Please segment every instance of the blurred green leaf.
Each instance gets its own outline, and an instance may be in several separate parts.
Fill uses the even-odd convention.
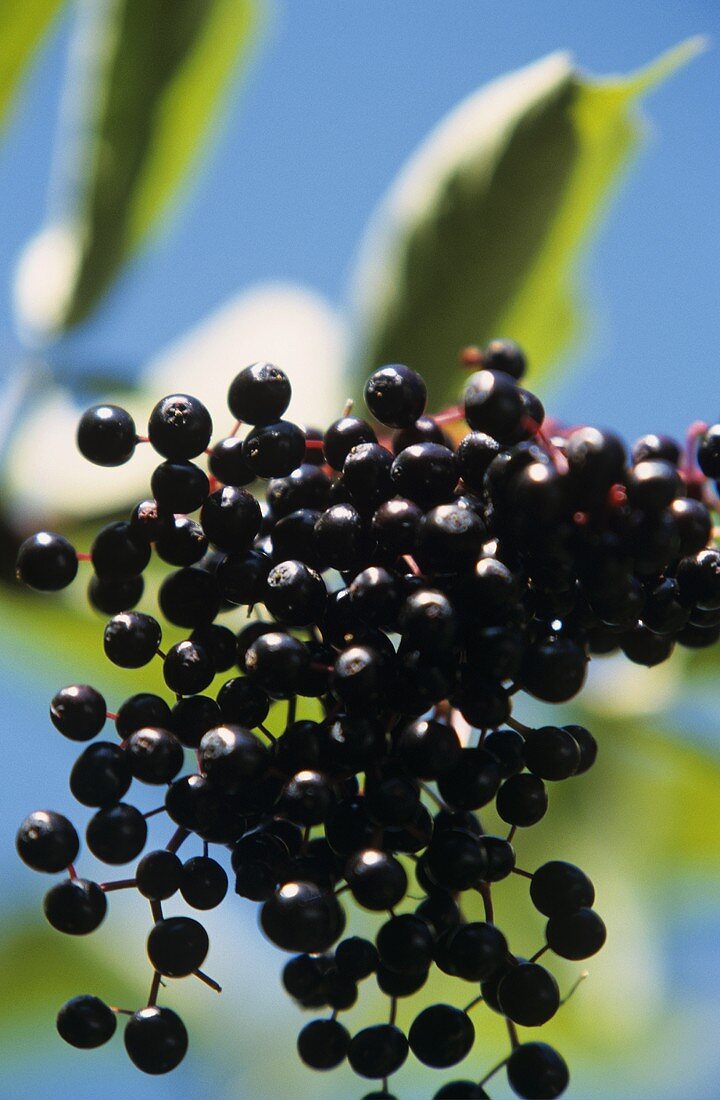
[[[4,0],[0,6],[0,125],[4,124],[28,63],[53,19],[63,4],[64,0]]]
[[[566,53],[557,53],[488,85],[465,101],[442,122],[412,158],[381,205],[365,245],[358,281],[360,352],[354,365],[357,384],[382,362],[407,361],[427,379],[432,408],[456,399],[463,371],[455,365],[460,348],[503,334],[521,342],[530,357],[533,384],[551,371],[577,335],[580,318],[571,278],[578,253],[596,223],[612,188],[638,142],[641,130],[634,106],[638,97],[699,51],[702,41],[694,38],[675,48],[639,74],[599,81],[580,74]]]
[[[79,26],[78,70],[70,72],[70,81],[81,90],[80,163],[71,165],[72,208],[69,225],[52,226],[31,244],[26,255],[36,259],[38,267],[55,265],[58,272],[43,307],[46,317],[39,316],[39,305],[25,307],[20,276],[19,304],[25,320],[36,327],[66,329],[83,320],[92,311],[128,257],[146,240],[202,151],[241,59],[246,59],[258,25],[257,0],[112,0],[99,6],[88,5]],[[25,268],[31,283],[37,267]]]
[[[0,1037],[7,1043],[14,1042],[18,1031],[25,1028],[41,1028],[47,1039],[46,1028],[64,1001],[73,996],[91,990],[112,1005],[134,1005],[139,999],[139,989],[128,979],[126,968],[121,965],[113,966],[108,959],[94,949],[90,941],[60,935],[48,926],[40,923],[36,911],[25,912],[21,910],[14,913],[4,924],[4,963],[0,973]]]

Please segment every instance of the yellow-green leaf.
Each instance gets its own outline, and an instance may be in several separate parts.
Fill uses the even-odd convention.
[[[128,257],[144,243],[203,150],[240,61],[247,58],[259,20],[255,0],[99,0],[84,7],[69,78],[79,105],[76,131],[66,139],[72,151],[79,146],[78,162],[69,164],[65,174],[70,210],[30,244],[18,273],[18,306],[24,322],[37,331],[62,331],[80,322],[92,311]],[[37,286],[51,280],[48,291]]]
[[[0,126],[5,122],[28,63],[56,14],[63,5],[63,0],[4,0],[0,6]]]
[[[572,281],[576,259],[639,140],[641,128],[636,109],[637,98],[696,53],[703,43],[693,38],[631,77],[599,80],[581,75],[567,53],[557,53],[496,81],[471,96],[442,121],[405,167],[377,214],[363,250],[358,279],[358,354],[355,361],[356,384],[380,364],[391,361],[407,362],[422,373],[428,382],[431,408],[455,399],[463,377],[456,358],[461,347],[501,335],[513,337],[525,347],[530,359],[532,384],[554,367],[577,336],[582,319]]]

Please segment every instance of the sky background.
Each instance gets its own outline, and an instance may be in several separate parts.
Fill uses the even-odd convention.
[[[275,0],[251,71],[234,92],[217,141],[171,224],[133,264],[89,325],[69,340],[59,354],[76,364],[131,372],[231,296],[265,279],[290,279],[320,292],[338,307],[344,305],[356,250],[372,210],[412,151],[448,110],[486,81],[559,48],[570,48],[583,68],[598,74],[631,71],[689,34],[709,34],[712,48],[648,99],[649,137],[581,267],[593,314],[593,338],[577,352],[551,407],[559,416],[611,424],[631,437],[651,428],[680,434],[694,418],[714,419],[720,411],[717,358],[720,335],[718,263],[720,171],[720,8],[714,0],[504,0],[347,0]],[[43,222],[56,116],[70,27],[62,23],[39,59],[0,150],[0,377],[8,376],[21,353],[14,334],[9,291],[15,256]],[[0,866],[6,897],[38,898],[37,884],[19,865],[8,842],[19,821],[46,791],[59,788],[69,761],[68,746],[46,739],[47,753],[19,772],[0,809]],[[4,727],[30,738],[46,724],[46,701],[56,687],[51,650],[24,667],[0,646]],[[48,1044],[48,1057],[64,1070],[47,1093],[47,1064],[13,1064],[0,1079],[0,1093],[12,1100],[97,1096],[83,1059],[59,1050],[59,1040]],[[170,1083],[133,1077],[133,1099],[199,1096],[198,1070],[189,1065]],[[707,989],[705,924],[692,932],[695,982],[707,998],[718,988]],[[127,1080],[105,1078],[102,1091],[107,1100],[127,1096]],[[697,1081],[697,1100],[715,1095],[709,1056],[707,1082]],[[261,947],[257,981],[270,982],[270,1005],[277,985],[261,968],[269,953]],[[688,929],[668,925],[668,956]],[[102,1054],[91,1065],[112,1069],[117,1063]],[[670,976],[678,987],[688,980],[686,970]],[[657,1085],[653,1096],[673,1096]]]

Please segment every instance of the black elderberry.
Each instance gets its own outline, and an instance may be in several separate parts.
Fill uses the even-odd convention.
[[[709,510],[703,502],[685,497],[680,497],[672,501],[669,509],[680,541],[679,553],[682,557],[695,554],[707,546],[712,532],[712,520]]]
[[[376,975],[378,988],[389,997],[408,997],[419,991],[426,983],[429,975],[429,970],[405,973],[401,974],[379,964]]]
[[[474,1082],[467,1080],[458,1080],[449,1083],[439,1089],[433,1096],[433,1100],[488,1100],[488,1095],[484,1088]]]
[[[84,935],[93,932],[100,924],[104,918],[107,908],[106,896],[96,883],[77,878],[69,878],[52,887],[45,896],[43,906],[45,915],[49,923],[58,931],[72,935]]]
[[[280,801],[280,808],[290,821],[300,825],[308,826],[321,824],[326,818],[335,800],[332,788],[326,777],[315,771],[306,769],[298,772],[285,784]]]
[[[287,376],[279,367],[267,362],[257,362],[245,368],[235,377],[228,390],[228,405],[232,413],[237,419],[253,425],[264,425],[279,419],[289,406],[292,392],[290,382]]]
[[[102,580],[94,574],[88,584],[88,600],[95,609],[105,615],[114,615],[122,611],[130,610],[135,607],[142,597],[144,590],[144,581],[142,576],[137,576],[118,581],[110,580]]]
[[[483,747],[494,756],[499,765],[501,777],[505,779],[523,770],[524,764],[524,737],[518,732],[511,729],[499,729],[489,732],[483,742]]]
[[[207,537],[212,544],[226,551],[238,552],[248,550],[259,531],[262,517],[260,507],[254,496],[245,489],[232,486],[226,486],[210,494],[203,503],[200,515],[200,522]]]
[[[327,597],[326,587],[320,575],[313,569],[296,559],[282,562],[271,569],[267,577],[264,601],[269,611],[278,621],[291,626],[305,626],[318,621],[322,615]]]
[[[676,465],[680,462],[681,450],[676,441],[667,436],[650,433],[639,438],[632,447],[632,461],[634,465],[647,460],[662,460]]]
[[[567,911],[558,911],[551,915],[546,928],[546,936],[549,947],[558,955],[573,960],[583,959],[591,956],[601,949],[606,939],[606,928],[600,916],[591,908],[583,907]]]
[[[76,438],[78,449],[87,460],[97,465],[111,467],[122,465],[132,457],[137,441],[136,428],[133,419],[127,411],[115,405],[97,405],[86,410],[79,421]]]
[[[163,901],[174,895],[180,887],[183,865],[176,854],[165,849],[160,849],[148,853],[139,861],[136,871],[136,881],[139,892],[145,897],[153,901]]]
[[[559,989],[553,975],[539,964],[530,962],[512,966],[499,982],[497,996],[502,1012],[516,1023],[525,1026],[538,1026],[548,1021],[557,1011],[560,1001]]]
[[[509,613],[517,601],[517,582],[510,569],[502,562],[491,557],[482,557],[461,581],[458,590],[458,606],[466,623],[482,627],[505,624]]]
[[[427,867],[435,883],[446,890],[464,890],[469,888],[482,878],[487,865],[487,858],[481,839],[466,829],[452,828],[436,833],[427,852]]]
[[[483,835],[483,844],[487,857],[487,867],[483,876],[485,882],[496,882],[508,877],[514,869],[516,858],[514,848],[505,838],[491,835]]]
[[[215,672],[225,672],[234,666],[236,658],[236,636],[229,628],[213,623],[193,630],[190,640],[200,646],[210,658]]]
[[[169,705],[160,697],[151,693],[138,693],[128,698],[120,707],[115,721],[117,732],[123,739],[136,730],[145,727],[169,728],[171,717],[171,711]]]
[[[387,680],[387,668],[384,658],[377,650],[366,645],[354,645],[342,651],[337,658],[331,677],[331,687],[334,695],[350,710],[366,714],[370,714],[376,710]]]
[[[538,822],[546,813],[548,802],[547,792],[543,782],[539,777],[523,773],[512,776],[501,785],[497,794],[496,805],[499,816],[510,825],[528,827]]]
[[[380,927],[376,940],[379,959],[385,968],[401,974],[408,973],[426,972],[433,960],[433,935],[428,923],[416,915],[406,913],[390,919]]]
[[[339,801],[329,815],[325,823],[325,835],[332,849],[340,856],[348,856],[360,849],[370,847],[379,835],[379,829],[370,819],[365,806],[365,799],[361,796],[352,796]]]
[[[431,925],[438,937],[444,932],[457,926],[463,920],[459,907],[452,894],[439,889],[434,889],[432,893],[416,907],[415,913]]]
[[[401,497],[396,497],[381,504],[374,513],[371,524],[372,535],[376,542],[378,550],[393,557],[406,554],[412,554],[416,546],[418,530],[423,514],[417,504]]]
[[[370,627],[391,627],[395,622],[400,601],[400,593],[397,579],[385,568],[377,566],[370,566],[357,574],[348,587],[350,606],[360,621]]]
[[[225,485],[238,486],[244,486],[252,482],[255,476],[245,460],[243,452],[243,440],[237,436],[230,436],[214,444],[209,455],[209,468],[212,475],[220,482]]]
[[[180,890],[184,900],[195,909],[206,910],[217,907],[225,897],[228,887],[228,877],[223,867],[215,859],[201,856],[192,858],[183,864],[180,879]]]
[[[703,610],[720,610],[720,551],[714,548],[701,551],[693,556],[684,558],[679,562],[676,573],[676,578],[681,599],[688,605],[695,605]]]
[[[307,651],[299,640],[284,632],[276,631],[262,634],[250,645],[245,655],[244,664],[249,677],[272,698],[289,698],[294,694],[300,677],[309,659]]]
[[[358,936],[352,936],[340,942],[335,949],[335,962],[339,973],[343,976],[354,981],[358,981],[368,977],[376,970],[378,962],[378,954],[375,945],[370,941]]]
[[[103,637],[104,651],[109,660],[120,667],[132,669],[146,665],[156,653],[162,638],[161,628],[154,618],[144,613],[129,611],[115,616],[106,624]]]
[[[346,880],[356,901],[365,908],[373,910],[390,910],[402,900],[407,889],[407,877],[403,867],[394,857],[376,849],[368,848],[358,852],[349,859],[345,869]]]
[[[586,674],[587,657],[583,647],[569,638],[558,635],[550,635],[526,648],[521,669],[522,686],[536,697],[545,701],[557,703],[567,701],[578,693],[584,682]]]
[[[358,511],[349,504],[341,503],[332,506],[319,516],[314,526],[315,546],[319,562],[323,568],[331,567],[340,570],[349,569],[361,561],[363,552],[367,546],[367,539],[365,527]]]
[[[484,488],[484,480],[487,469],[500,450],[498,442],[489,435],[482,432],[470,432],[462,439],[457,448],[456,455],[459,474],[465,486],[472,491],[482,492]]]
[[[457,482],[458,472],[455,456],[448,447],[432,443],[419,443],[404,449],[393,461],[390,473],[394,493],[410,500],[424,507],[430,507],[447,502],[450,498]]]
[[[114,804],[122,798],[130,786],[132,775],[128,754],[116,744],[100,741],[89,746],[80,754],[72,768],[69,784],[71,792],[77,801],[86,806],[102,807]]]
[[[348,1051],[348,1060],[352,1068],[358,1075],[369,1078],[385,1078],[398,1070],[406,1060],[408,1051],[408,1041],[401,1030],[392,1024],[380,1024],[363,1029],[352,1038]]]
[[[99,810],[91,819],[87,827],[86,838],[89,849],[97,858],[108,864],[124,864],[137,857],[144,847],[147,835],[147,824],[141,812],[131,805],[121,802]]]
[[[332,468],[338,471],[342,470],[345,460],[352,449],[357,446],[364,443],[377,443],[377,437],[372,427],[362,419],[352,416],[345,416],[331,424],[325,433],[323,439],[323,448],[325,459]]]
[[[208,411],[198,399],[185,394],[175,394],[163,398],[154,408],[149,419],[148,435],[153,448],[165,458],[173,460],[191,459],[201,454],[208,446],[212,432],[212,422]]]
[[[619,639],[623,653],[633,662],[648,667],[652,667],[667,660],[673,650],[675,642],[673,636],[656,634],[641,624],[628,631],[624,632]]]
[[[234,788],[243,781],[258,778],[267,767],[269,759],[265,745],[248,730],[236,725],[223,725],[206,732],[200,742],[199,761],[203,773],[215,784],[229,790]]]
[[[209,493],[209,482],[206,473],[192,462],[177,459],[167,461],[157,466],[152,475],[151,482],[152,493],[158,504],[165,511],[171,513],[187,513],[196,511],[203,503]]]
[[[321,511],[328,506],[331,487],[330,479],[325,471],[309,463],[306,456],[302,464],[282,478],[273,478],[267,485],[266,498],[271,518],[277,520],[281,519],[298,510],[305,509]]]
[[[220,608],[220,593],[218,583],[214,575],[197,565],[181,569],[168,575],[161,584],[158,596],[159,606],[165,618],[174,625],[190,629],[206,626],[214,620]]]
[[[117,1021],[116,1015],[110,1007],[97,997],[90,995],[81,995],[73,998],[65,1003],[58,1012],[56,1023],[57,1030],[63,1040],[76,1048],[85,1049],[94,1049],[109,1041],[116,1029]]]
[[[597,754],[597,744],[596,740],[590,732],[585,727],[576,725],[566,725],[564,728],[571,734],[577,743],[580,750],[580,762],[574,774],[577,776],[587,771],[594,764]]]
[[[430,573],[456,573],[472,565],[476,560],[486,537],[485,525],[472,510],[453,504],[442,504],[427,512],[420,523],[414,555],[421,569]]]
[[[292,559],[299,560],[318,569],[321,565],[315,534],[315,526],[321,515],[319,511],[308,509],[298,509],[279,520],[272,529],[272,555],[274,561],[281,562]]]
[[[188,1046],[188,1038],[186,1029],[180,1017],[169,1008],[153,1005],[139,1010],[129,1019],[124,1032],[125,1047],[132,1062],[143,1072],[155,1075],[168,1072],[177,1067],[184,1057]]]
[[[720,424],[716,424],[709,427],[700,439],[698,447],[697,457],[698,465],[706,477],[716,480],[720,477]]]
[[[219,564],[216,575],[217,587],[221,596],[231,604],[250,605],[260,601],[264,591],[265,581],[272,564],[269,556],[255,549],[239,554],[228,554]]]
[[[435,779],[452,770],[461,758],[462,748],[456,732],[452,726],[432,719],[419,719],[404,725],[397,738],[397,749],[400,759],[412,773],[423,779]]]
[[[310,883],[290,881],[283,884],[263,905],[260,915],[261,927],[270,940],[277,946],[285,950],[297,952],[319,952],[327,950],[341,935],[345,924],[344,912],[333,894]]]
[[[225,722],[254,729],[264,721],[269,711],[269,700],[267,694],[249,677],[238,676],[226,681],[220,689],[217,699],[219,709]],[[222,723],[218,721],[207,726],[207,730]]]
[[[535,871],[530,886],[530,896],[536,908],[547,916],[573,911],[593,904],[595,893],[593,884],[579,867],[564,861],[553,860],[544,864]]]
[[[408,428],[417,421],[424,411],[427,395],[426,385],[420,375],[403,365],[387,365],[375,371],[366,382],[364,393],[366,403],[373,416],[383,424],[393,428]]]
[[[170,977],[182,977],[190,974],[201,966],[207,954],[209,943],[207,933],[200,923],[191,918],[183,917],[173,917],[158,920],[148,935],[147,948],[150,961],[157,972]]]
[[[460,1009],[446,1004],[434,1004],[423,1010],[414,1020],[408,1035],[410,1048],[415,1056],[424,1064],[436,1068],[442,1068],[457,1064],[468,1054],[473,1045],[475,1037],[475,1029],[469,1016]]]
[[[548,1044],[537,1042],[528,1042],[514,1048],[508,1060],[507,1069],[509,1083],[517,1095],[525,1100],[553,1100],[564,1092],[569,1082],[569,1072],[564,1059]]]
[[[188,566],[196,563],[207,553],[208,541],[199,523],[183,515],[171,515],[162,523],[155,544],[157,554],[163,561],[176,566]]]
[[[302,464],[305,452],[305,435],[301,428],[289,421],[279,420],[254,428],[246,438],[243,447],[243,458],[256,477],[273,478],[286,476]]]
[[[66,687],[57,692],[50,703],[50,717],[55,727],[65,736],[74,741],[87,741],[96,736],[104,726],[106,719],[106,702],[102,695],[95,689],[87,685],[80,684]]]
[[[524,759],[528,770],[545,780],[563,780],[576,773],[580,760],[580,748],[570,732],[564,728],[555,726],[545,726],[534,730],[528,730],[525,734]]]
[[[67,540],[60,535],[48,532],[39,532],[26,539],[19,548],[16,561],[16,576],[19,581],[39,591],[56,591],[68,586],[76,576],[78,568],[78,562],[75,549]]]
[[[448,437],[439,424],[431,416],[421,416],[412,425],[394,432],[392,440],[392,448],[395,455],[407,447],[422,442],[431,442],[449,446]]]
[[[79,839],[73,824],[63,815],[50,811],[41,810],[31,813],[22,823],[16,835],[16,848],[22,860],[34,870],[51,873],[63,870],[73,863],[79,851]]]
[[[514,380],[506,372],[486,369],[478,372],[471,377],[466,387],[464,399],[465,419],[472,430],[482,432],[501,442],[510,441],[516,434],[525,411],[523,400]]]
[[[142,572],[150,561],[151,551],[148,543],[136,537],[130,524],[126,520],[104,526],[96,537],[92,545],[91,552],[93,567],[98,577],[107,580],[123,580],[134,576]]]
[[[296,1000],[304,1004],[315,999],[321,993],[321,989],[325,976],[327,959],[322,956],[313,956],[305,953],[291,958],[285,965],[282,974],[282,983],[287,993]]]
[[[336,1067],[345,1059],[350,1042],[350,1035],[346,1028],[336,1020],[332,1019],[310,1021],[300,1032],[297,1041],[299,1055],[305,1064],[316,1070],[328,1070]]]
[[[150,784],[166,784],[172,781],[183,765],[184,755],[181,744],[171,731],[157,728],[142,728],[130,734],[125,743],[125,750],[132,775],[142,782]]]
[[[352,448],[345,459],[342,469],[342,484],[358,507],[365,509],[373,509],[392,495],[390,472],[392,464],[392,454],[382,445],[375,443],[362,443]]]
[[[436,949],[436,960],[441,969],[450,974],[471,982],[484,982],[500,970],[508,956],[508,946],[504,935],[495,925],[485,922],[472,922],[456,926],[445,932],[438,942]]]
[[[201,693],[214,680],[215,668],[210,657],[200,644],[191,640],[185,640],[171,647],[163,661],[163,676],[168,687],[179,695]]]

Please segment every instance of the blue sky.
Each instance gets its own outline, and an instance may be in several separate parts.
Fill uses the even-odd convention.
[[[269,278],[291,279],[321,292],[339,306],[344,302],[355,252],[368,217],[409,154],[451,107],[485,81],[561,47],[570,49],[584,68],[599,73],[630,71],[689,34],[704,33],[716,41],[711,50],[653,94],[646,107],[652,121],[648,141],[581,267],[595,315],[593,338],[581,351],[550,408],[562,416],[612,424],[631,436],[654,427],[680,433],[690,421],[720,414],[716,350],[720,342],[717,253],[720,236],[720,112],[720,9],[715,0],[509,0],[345,0],[275,0],[252,70],[235,91],[218,140],[171,224],[130,269],[90,324],[66,342],[62,357],[89,366],[131,371],[237,291]],[[66,21],[46,46],[0,148],[0,378],[9,374],[21,353],[14,336],[8,289],[17,252],[43,222],[52,144],[69,27]],[[34,769],[24,769],[0,813],[3,841],[0,863],[10,889],[38,898],[39,890],[17,864],[6,843],[18,821],[50,788],[61,789],[69,755],[45,730],[47,751]],[[5,723],[29,736],[46,720],[46,699],[56,686],[50,666],[17,678],[10,654],[0,652],[0,665],[7,678]],[[83,1063],[67,1057],[68,1076],[52,1097],[91,1095],[92,1080]],[[0,1088],[17,1100],[43,1092],[46,1068],[37,1066]],[[135,1096],[197,1096],[191,1069],[178,1085],[138,1084]],[[127,1095],[127,1078],[102,1083],[108,1099]]]

